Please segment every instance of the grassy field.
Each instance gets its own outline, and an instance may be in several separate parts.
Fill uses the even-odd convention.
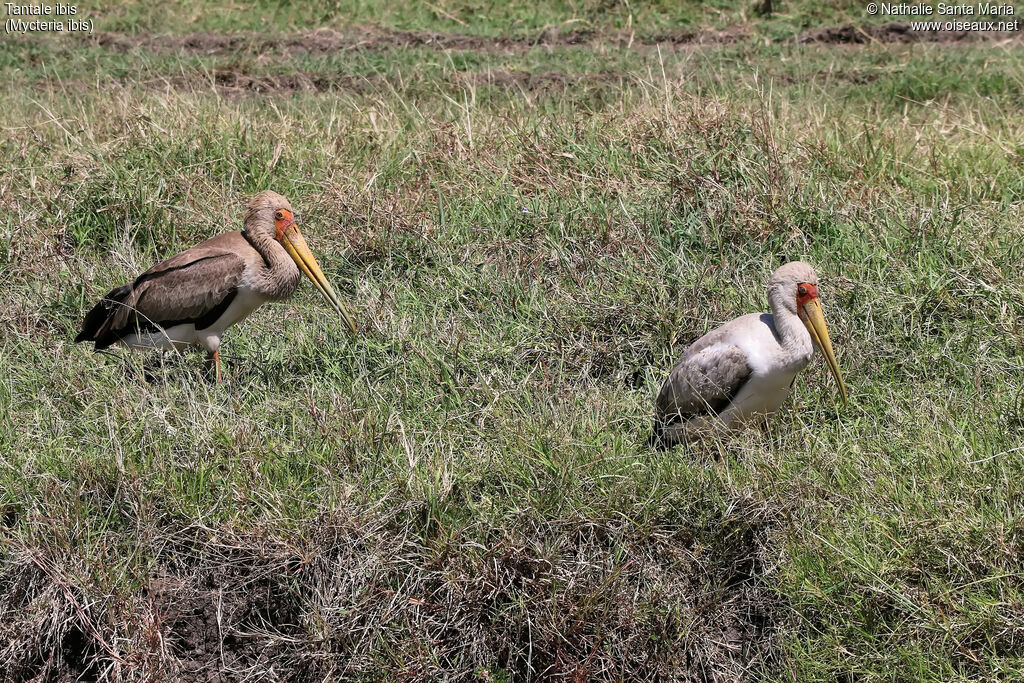
[[[1024,679],[1024,43],[1013,37],[849,45],[801,41],[807,31],[867,20],[860,4],[775,3],[770,15],[744,3],[403,1],[255,5],[90,3],[77,12],[97,25],[93,37],[0,36],[0,680],[588,680],[943,681]],[[229,334],[223,386],[206,381],[200,355],[96,354],[71,342],[86,310],[102,295],[157,261],[220,231],[238,229],[246,198],[268,187],[288,196],[304,219],[304,233],[338,291],[355,304],[362,332],[353,339],[306,282],[290,302],[265,306]],[[684,346],[725,319],[766,308],[765,281],[776,265],[797,258],[813,262],[851,402],[844,409],[820,356],[797,380],[794,395],[769,426],[661,452],[647,448],[653,397]]]

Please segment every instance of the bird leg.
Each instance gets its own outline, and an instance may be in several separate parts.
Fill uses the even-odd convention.
[[[215,369],[216,383],[219,384],[222,382],[220,358],[219,357],[219,349],[208,354],[207,365],[208,372],[213,369]]]

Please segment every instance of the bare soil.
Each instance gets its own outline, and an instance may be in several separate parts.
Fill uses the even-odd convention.
[[[521,53],[536,48],[555,48],[575,46],[595,47],[600,45],[635,48],[716,46],[733,44],[751,37],[748,26],[739,25],[724,29],[694,31],[682,30],[638,37],[634,32],[546,31],[530,37],[495,37],[425,31],[401,31],[370,28],[341,31],[322,29],[305,33],[273,36],[254,33],[239,34],[197,33],[178,35],[135,34],[100,32],[89,39],[97,45],[125,52],[136,49],[175,54],[226,55],[244,52],[259,54],[275,52],[293,54],[321,55],[350,50],[374,50],[406,47],[496,53]],[[1007,40],[1020,37],[1021,32],[929,31],[912,31],[910,22],[891,22],[883,25],[861,25],[851,24],[813,29],[795,38],[802,43],[851,44],[874,42],[889,43],[908,43],[923,42],[946,43]]]
[[[853,24],[815,29],[801,34],[796,40],[801,43],[848,44],[860,44],[872,42],[891,43],[916,43],[920,42],[945,43],[972,42],[986,40],[1002,40],[1020,38],[1021,32],[944,31],[913,31],[909,22],[892,22],[887,24],[862,26]]]
[[[402,47],[484,52],[517,53],[540,47],[554,48],[578,45],[593,46],[599,44],[633,47],[704,45],[734,44],[750,35],[746,27],[739,26],[722,30],[680,31],[639,38],[632,32],[601,33],[590,31],[561,32],[547,31],[531,37],[494,37],[424,31],[397,31],[369,28],[342,32],[324,29],[299,34],[271,36],[254,33],[242,34],[198,33],[179,35],[163,35],[98,32],[90,40],[99,46],[126,52],[137,48],[160,53],[179,53],[209,55],[278,52],[319,55],[349,50],[393,49]]]
[[[107,596],[83,574],[73,579],[49,574],[20,551],[0,565],[0,658],[11,666],[1,680],[93,680],[100,671],[117,671],[119,680],[169,680],[211,683],[268,679],[291,681],[379,678],[384,671],[412,681],[470,678],[489,666],[501,667],[516,680],[538,676],[550,680],[734,680],[775,663],[777,637],[789,613],[770,587],[766,542],[771,525],[761,509],[741,503],[739,512],[711,528],[638,531],[616,523],[566,522],[513,537],[503,530],[486,549],[415,540],[400,515],[387,520],[348,515],[313,522],[301,532],[306,540],[231,535],[185,540],[192,532],[176,533],[177,542],[162,546],[151,579],[132,596]],[[53,558],[43,564],[67,564],[68,558]],[[627,557],[612,560],[625,546]]]
[[[846,71],[832,70],[820,70],[815,72],[797,74],[781,73],[771,75],[771,79],[781,85],[794,85],[802,83],[838,81],[858,85],[870,84],[878,79],[882,74],[873,71],[859,70]]]
[[[500,69],[495,69],[484,72],[469,72],[460,74],[460,81],[465,84],[479,86],[493,86],[507,88],[517,88],[529,92],[543,92],[561,90],[566,88],[615,83],[620,83],[631,78],[627,73],[583,73],[571,74],[560,72],[542,72],[512,71]]]
[[[300,601],[287,580],[287,573],[276,575],[281,568],[244,554],[236,557],[233,562],[198,568],[195,576],[165,576],[153,579],[148,592],[166,650],[163,668],[177,680],[187,683],[245,680],[245,671],[265,671],[273,667],[275,659],[286,656],[293,639],[302,638]],[[292,667],[299,663],[289,657]],[[302,679],[297,674],[292,680]]]
[[[254,74],[240,68],[217,69],[209,74],[195,74],[165,79],[155,79],[145,83],[148,87],[158,89],[170,87],[176,90],[199,91],[213,87],[221,96],[232,98],[254,94],[285,95],[297,92],[336,92],[367,93],[384,86],[380,76],[360,77],[344,74],[302,71],[296,71],[285,74]],[[570,74],[559,72],[534,73],[502,70],[493,71],[461,73],[455,78],[458,85],[487,86],[513,89],[532,94],[554,93],[570,88],[620,83],[629,78],[626,74],[609,73],[587,74]]]
[[[222,96],[230,99],[254,94],[265,95],[286,95],[298,92],[337,92],[366,93],[380,87],[382,79],[376,76],[360,77],[347,74],[300,71],[294,71],[284,74],[251,73],[244,69],[235,67],[214,70],[208,74],[195,73],[167,78],[152,79],[144,83],[145,87],[158,90],[168,88],[181,91],[200,91],[212,89]]]

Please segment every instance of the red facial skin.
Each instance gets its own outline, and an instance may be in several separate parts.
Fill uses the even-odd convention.
[[[294,218],[292,213],[285,209],[280,209],[275,214],[276,239],[280,242],[283,237],[285,231],[294,224]]]
[[[819,298],[817,286],[807,283],[798,283],[797,294],[797,301],[798,311],[802,311],[805,305],[810,301]]]

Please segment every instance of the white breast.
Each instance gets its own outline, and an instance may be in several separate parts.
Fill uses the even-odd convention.
[[[132,348],[145,349],[181,350],[198,344],[211,353],[218,350],[224,333],[231,326],[241,321],[257,308],[264,303],[267,299],[248,287],[242,286],[228,307],[211,326],[198,331],[193,324],[176,325],[161,331],[132,334],[122,338],[121,343]]]
[[[752,373],[749,379],[728,408],[720,413],[719,418],[728,425],[759,419],[769,416],[778,410],[789,396],[793,381],[799,371],[805,367],[811,358],[811,349],[794,353],[781,345],[772,327],[773,317],[763,314],[751,314],[736,321],[741,323],[727,341],[743,350]]]
[[[753,374],[727,409],[719,415],[720,419],[728,425],[759,419],[769,416],[778,410],[789,396],[791,386],[796,374],[795,372],[779,372],[764,374]]]
[[[208,328],[197,331],[198,342],[211,353],[219,348],[223,333],[231,326],[243,320],[253,311],[264,303],[267,299],[254,291],[246,287],[240,287],[233,301],[219,318]]]

